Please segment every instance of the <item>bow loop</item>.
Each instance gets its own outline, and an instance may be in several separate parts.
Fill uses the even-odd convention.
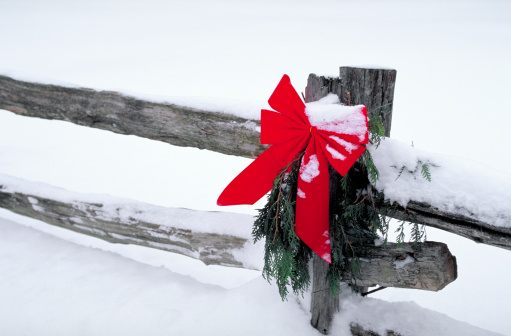
[[[261,112],[261,133],[260,140],[261,144],[278,144],[304,134],[304,131],[307,127],[307,125],[297,123],[292,119],[283,114],[273,111],[263,109]]]
[[[284,75],[267,102],[275,110],[285,115],[299,124],[307,125],[309,123],[307,117],[304,112],[305,110],[305,105],[292,85],[289,76]]]

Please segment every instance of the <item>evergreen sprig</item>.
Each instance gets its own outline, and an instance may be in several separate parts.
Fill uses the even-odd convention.
[[[418,159],[415,169],[413,170],[408,169],[404,164],[400,169],[396,178],[396,180],[400,178],[405,171],[410,174],[414,176],[414,179],[416,179],[419,172],[422,177],[426,180],[430,182],[431,182],[431,173],[430,168],[431,166],[436,167],[438,167],[436,165],[428,161],[424,162]],[[397,166],[392,166],[393,168],[397,168]]]
[[[382,106],[384,107],[377,108],[368,112],[368,126],[370,138],[370,142],[376,146],[377,149],[380,144],[381,140],[385,137],[385,130],[383,122],[383,116],[388,114],[392,111],[386,106]]]
[[[302,151],[290,164],[280,171],[274,182],[273,187],[268,197],[268,201],[264,208],[260,210],[254,224],[252,234],[255,242],[265,238],[265,264],[263,268],[263,277],[269,281],[275,279],[282,299],[286,299],[289,284],[296,294],[304,292],[310,284],[310,277],[308,267],[309,260],[312,256],[312,250],[299,239],[294,230],[294,221],[296,202],[297,185],[300,163],[303,153]]]

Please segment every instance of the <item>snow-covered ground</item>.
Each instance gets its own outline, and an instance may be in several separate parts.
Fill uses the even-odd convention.
[[[398,69],[391,137],[425,150],[473,160],[504,172],[511,162],[507,142],[507,126],[511,121],[507,98],[511,68],[511,3],[504,1],[361,1],[350,3],[335,1],[155,1],[38,1],[0,2],[0,74],[14,74],[25,78],[119,91],[179,102],[241,109],[252,116],[258,111],[257,102],[265,102],[283,73],[289,74],[297,90],[304,87],[308,73],[335,74],[339,65],[380,64]],[[85,335],[230,334],[316,334],[309,326],[304,299],[282,303],[275,289],[251,271],[207,267],[184,257],[91,241],[84,237],[68,234],[2,210],[0,216],[0,333],[8,335],[81,334]],[[121,136],[55,121],[28,119],[0,110],[0,173],[58,186],[72,191],[120,196],[159,205],[204,210],[218,210],[214,202],[222,189],[250,160],[187,148],[179,148],[131,136]],[[387,289],[373,296],[390,301],[415,301],[398,304],[372,300],[361,303],[355,297],[346,298],[345,310],[337,317],[336,331],[346,327],[346,319],[361,310],[376,321],[384,315],[381,326],[401,328],[414,335],[491,335],[435,313],[423,311],[417,304],[479,327],[511,336],[509,317],[511,293],[507,288],[511,252],[481,245],[429,228],[428,239],[446,242],[459,262],[459,279],[437,294],[412,290]],[[418,315],[437,322],[430,329],[413,320]],[[221,210],[254,214],[255,207],[235,207]]]
[[[108,244],[89,237],[82,236],[53,227],[44,227],[44,223],[14,215],[2,210],[0,214],[10,219],[0,218],[0,233],[2,240],[0,247],[0,265],[3,273],[0,279],[1,318],[0,331],[2,335],[243,335],[321,335],[309,325],[308,294],[303,298],[290,296],[288,301],[282,302],[274,287],[269,285],[256,271],[208,267],[195,260],[150,249]],[[334,334],[347,335],[350,322],[356,322],[380,333],[388,329],[401,331],[403,335],[496,336],[499,335],[452,319],[443,314],[422,308],[412,302],[391,303],[371,298],[363,300],[346,291],[342,299],[341,312],[333,323]],[[41,227],[51,233],[41,232]]]

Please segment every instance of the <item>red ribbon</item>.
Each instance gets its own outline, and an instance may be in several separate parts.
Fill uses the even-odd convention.
[[[329,234],[329,180],[328,163],[338,172],[344,176],[366,149],[362,144],[368,144],[368,132],[367,111],[365,106],[341,107],[337,105],[322,105],[324,110],[315,111],[312,104],[306,107],[293,87],[288,76],[284,75],[268,101],[270,106],[277,111],[261,110],[261,144],[273,144],[247,167],[227,186],[218,199],[217,204],[223,206],[228,205],[253,204],[272,189],[273,182],[280,170],[288,164],[305,148],[305,153],[301,163],[298,184],[295,223],[295,230],[300,239],[326,261],[331,264],[331,254]],[[329,110],[329,106],[337,106]]]

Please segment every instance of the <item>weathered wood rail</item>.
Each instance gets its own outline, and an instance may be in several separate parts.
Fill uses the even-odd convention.
[[[218,112],[204,111],[177,105],[151,102],[109,91],[100,91],[84,88],[72,88],[55,85],[25,82],[0,75],[0,108],[26,116],[67,121],[80,125],[106,130],[125,135],[134,135],[183,147],[194,147],[242,157],[255,158],[269,146],[260,145],[259,138],[260,134],[256,131],[259,121],[246,119]]]
[[[249,237],[253,220],[252,216],[217,212],[201,212],[184,209],[167,208],[113,197],[101,202],[94,198],[39,183],[29,182],[21,182],[27,187],[23,190],[17,189],[18,179],[0,175],[0,207],[24,216],[37,219],[46,223],[98,238],[113,243],[131,244],[155,248],[188,256],[202,261],[206,264],[213,264],[238,267],[244,267],[239,256],[233,255],[233,251],[242,250]],[[239,235],[219,234],[212,230],[207,230],[211,223],[225,223],[231,223],[246,230],[247,234],[243,236]],[[38,194],[25,191],[31,186],[37,186]],[[57,193],[63,197],[53,197]]]
[[[0,75],[0,108],[25,116],[68,121],[80,125],[102,129],[122,134],[135,135],[179,146],[203,148],[222,153],[250,158],[256,158],[266,147],[260,144],[259,137],[260,133],[254,128],[245,125],[259,125],[259,121],[242,118],[223,113],[198,110],[176,105],[150,102],[109,91],[99,91],[83,88],[70,88],[54,85],[25,82]],[[419,214],[426,225],[441,229],[464,237],[480,243],[511,250],[511,229],[481,222],[475,219],[443,211],[431,205],[411,201],[407,206],[408,210],[415,211]],[[340,86],[336,82],[324,77],[312,75],[319,86],[315,100]],[[406,209],[395,211],[391,216],[398,219],[406,219]],[[391,130],[389,116],[385,121]],[[385,104],[386,98],[381,96],[381,103]],[[389,79],[383,77],[380,82]]]
[[[0,207],[22,215],[40,220],[50,224],[115,243],[132,244],[154,248],[181,254],[210,264],[248,268],[254,267],[243,263],[246,254],[253,253],[250,235],[253,218],[248,215],[218,212],[206,212],[162,207],[111,197],[99,202],[96,198],[38,183],[29,182],[0,174]],[[457,278],[455,259],[450,253],[445,244],[429,242],[420,251],[414,250],[411,243],[398,247],[390,242],[385,250],[374,246],[367,246],[361,254],[361,272],[353,278],[363,285],[421,289],[433,291],[438,291]],[[220,234],[212,227],[217,223],[231,223],[234,231],[242,231],[246,234]],[[399,262],[408,258],[410,262],[404,267],[399,267]],[[351,281],[351,275],[348,271],[343,277],[347,281]],[[37,189],[37,193],[26,192],[31,189]],[[261,249],[261,261],[263,257]]]
[[[397,206],[393,213],[389,214],[390,217],[406,221],[411,212],[417,215],[420,221],[428,226],[443,230],[466,238],[475,242],[505,249],[511,250],[511,228],[492,225],[473,218],[453,213],[442,211],[426,203],[413,201],[410,201],[407,205],[406,209],[402,207]]]

